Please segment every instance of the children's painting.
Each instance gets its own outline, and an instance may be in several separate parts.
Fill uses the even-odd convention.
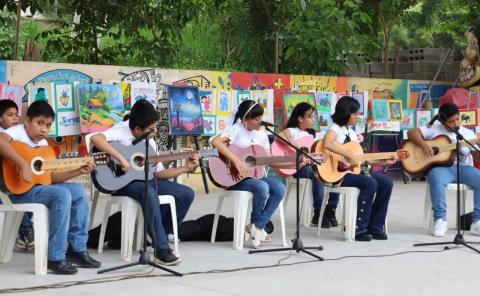
[[[65,112],[57,112],[57,113],[58,131],[57,136],[61,136],[80,135],[81,133],[80,117],[78,112],[74,111],[67,111]]]
[[[131,84],[128,82],[121,82],[120,85],[122,92],[124,105],[124,109],[126,110],[130,110],[131,108]]]
[[[107,129],[117,122],[122,121],[124,113],[123,94],[119,85],[86,84],[80,84],[76,86],[76,96],[79,108],[81,129],[82,133],[88,133],[102,131]]]
[[[136,82],[132,82],[131,85],[131,98],[132,102],[131,103],[132,105],[139,100],[144,99],[148,101],[156,108],[157,102],[156,84],[154,83]]]
[[[202,112],[205,115],[214,115],[215,113],[215,105],[214,98],[212,92],[213,91],[199,91],[199,95],[201,104]]]
[[[372,109],[373,121],[389,121],[388,102],[387,100],[381,99],[376,99],[372,100]]]
[[[206,136],[212,136],[216,135],[216,116],[214,115],[203,115],[203,128],[204,132],[203,135]]]
[[[49,102],[52,107],[55,107],[55,101],[54,99],[52,83],[35,83],[37,84],[33,84],[29,85],[29,90],[28,103],[29,105],[35,101],[41,100],[45,100]]]
[[[179,136],[184,135],[200,135],[204,133],[201,106],[199,95],[198,87],[188,86],[168,86],[167,89],[169,105],[170,129],[171,134]]]
[[[401,121],[402,119],[402,101],[400,100],[388,100],[389,108],[388,106],[389,111],[389,115],[390,121]]]
[[[460,115],[461,125],[465,126],[474,127],[478,125],[477,112],[477,110],[475,109],[462,109],[464,110],[460,110]]]
[[[327,112],[329,113],[317,113],[318,119],[318,125],[320,129],[327,129],[332,123],[331,113]]]
[[[401,123],[401,129],[404,130],[408,130],[410,129],[415,128],[415,122],[416,124],[415,117],[416,109],[403,109],[403,115]]]
[[[362,92],[358,92],[356,93],[352,93],[352,95],[351,95],[360,105],[359,111],[358,112],[362,115],[366,114],[365,113],[365,106],[366,94]]]
[[[242,102],[246,100],[250,100],[250,91],[238,91],[236,92],[237,98],[237,106],[241,104]]]
[[[232,112],[232,108],[231,91],[223,90],[217,90],[217,112],[215,112],[219,115],[228,115]]]
[[[430,122],[431,118],[431,111],[429,110],[417,110],[416,113],[416,127],[420,127],[425,126]]]
[[[336,94],[333,92],[315,92],[315,99],[318,113],[332,113],[334,109],[334,107],[336,100]]]
[[[366,117],[364,116],[358,116],[357,118],[357,122],[355,126],[355,130],[357,134],[362,134],[366,132]]]
[[[57,111],[74,111],[75,109],[74,105],[73,88],[73,84],[69,83],[55,83],[54,86],[55,98],[55,102],[57,109]]]
[[[0,95],[0,99],[6,99],[14,101],[17,105],[18,107],[18,111],[19,115],[22,114],[22,87],[17,85],[5,84],[1,87]]]
[[[289,117],[290,118],[291,113],[297,104],[302,102],[306,102],[315,107],[315,98],[313,93],[284,93],[283,96],[284,106],[284,110],[287,121]],[[319,129],[318,122],[318,120],[314,120],[314,129],[317,130]]]
[[[269,100],[268,90],[255,90],[253,91],[252,92],[251,99],[255,101],[264,108],[264,112],[265,114],[269,113],[268,99]]]
[[[223,132],[231,119],[227,116],[217,116],[216,121],[216,133],[219,134]]]

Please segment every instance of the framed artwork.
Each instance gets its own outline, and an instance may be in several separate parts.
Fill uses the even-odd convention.
[[[137,82],[131,82],[131,104],[133,107],[133,104],[139,100],[144,99],[148,101],[155,107],[156,107],[157,103],[157,98],[156,85],[155,83]]]
[[[478,116],[477,109],[463,109],[461,110],[460,111],[460,115],[461,125],[468,127],[474,127],[478,125]]]
[[[264,114],[268,114],[269,112],[269,105],[268,103],[269,99],[268,90],[253,90],[251,96],[252,100],[256,101],[260,105],[264,108]]]
[[[216,132],[217,134],[221,134],[225,129],[225,128],[230,120],[231,121],[232,120],[228,117],[230,116],[217,116],[216,119]]]
[[[56,118],[56,119],[58,123],[58,129],[57,136],[63,136],[80,135],[81,133],[80,117],[78,112],[74,111],[67,111],[65,112],[58,112]]]
[[[203,128],[204,132],[203,135],[206,136],[212,136],[216,135],[216,116],[214,115],[203,115]]]
[[[247,100],[250,100],[250,91],[238,91],[236,92],[237,106],[239,106],[243,101]]]
[[[414,109],[409,109],[403,109],[403,115],[401,123],[401,129],[404,130],[408,130],[414,128],[415,128],[416,121],[415,118],[416,110]]]
[[[0,89],[0,99],[6,99],[14,101],[17,104],[19,116],[20,115],[22,114],[22,87],[18,85],[7,84],[3,84]]]
[[[75,105],[73,93],[74,93],[74,89],[73,84],[69,83],[54,83],[55,102],[58,112],[65,111],[74,111],[75,109]]]
[[[337,103],[339,99],[344,96],[350,96],[350,93],[348,92],[338,92],[336,93]]]
[[[306,102],[315,107],[315,98],[313,93],[284,93],[283,96],[284,109],[286,120],[288,120],[293,110],[297,104],[302,102]],[[314,129],[317,130],[319,129],[318,122],[318,120],[314,120]]]
[[[400,100],[388,100],[388,104],[389,114],[390,121],[401,121],[402,119],[402,101]]]
[[[214,97],[212,93],[212,91],[199,91],[199,94],[202,112],[205,115],[214,115],[215,113],[215,104]]]
[[[389,121],[389,116],[388,107],[389,109],[388,101],[384,99],[373,99],[372,102],[372,111],[373,121]]]
[[[169,86],[167,88],[170,124],[170,131],[172,135],[180,136],[187,135],[200,135],[204,134],[201,106],[199,95],[198,87],[192,86]]]
[[[128,82],[120,82],[120,85],[123,97],[124,107],[125,110],[130,110],[131,108],[131,84]]]
[[[315,99],[317,111],[319,113],[333,113],[334,107],[336,100],[336,94],[333,92],[315,92]]]
[[[45,100],[49,102],[52,107],[55,107],[55,103],[52,83],[36,83],[34,84],[30,84],[29,87],[28,103],[29,105],[33,102],[39,100]]]
[[[116,123],[123,120],[124,112],[124,103],[123,96],[120,85],[92,84],[78,84],[75,88],[79,114],[80,114],[81,133],[87,133],[103,131],[107,129]]]
[[[366,114],[365,113],[365,105],[366,107],[365,101],[365,97],[366,99],[365,93],[361,92],[356,92],[358,93],[352,93],[351,96],[360,104],[359,113],[362,115]]]
[[[317,113],[318,121],[318,125],[320,129],[325,129],[329,127],[332,123],[331,113],[327,112],[329,113]]]
[[[362,134],[366,132],[366,117],[364,116],[358,116],[357,122],[355,126],[355,130],[357,134]]]
[[[216,101],[217,112],[216,110],[217,115],[229,115],[232,111],[232,106],[231,91],[225,90],[217,90],[217,103]]]
[[[430,122],[431,118],[431,111],[429,110],[417,110],[416,113],[416,127],[421,127],[426,125]]]

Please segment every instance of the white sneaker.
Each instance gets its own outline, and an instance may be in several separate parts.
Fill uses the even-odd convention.
[[[478,221],[473,222],[471,226],[470,232],[475,235],[480,236],[480,220],[476,220]]]
[[[443,237],[445,234],[447,230],[447,221],[446,221],[442,219],[438,219],[436,220],[435,221],[433,231],[433,236],[438,237]]]
[[[168,234],[167,236],[169,243],[174,243],[174,235],[172,234]],[[180,239],[178,239],[178,242],[180,242]]]

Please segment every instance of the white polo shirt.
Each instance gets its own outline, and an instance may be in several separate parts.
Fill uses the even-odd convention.
[[[128,146],[132,145],[132,141],[136,139],[133,135],[129,126],[129,120],[125,121],[119,122],[101,133],[105,135],[107,142],[118,142],[121,144]],[[151,147],[153,147],[154,152],[157,153],[158,151],[157,146],[154,140],[150,138],[149,142]],[[164,170],[163,163],[158,163],[156,166],[156,171]]]
[[[440,135],[444,135],[448,136],[452,143],[456,143],[456,134],[446,129],[441,122],[435,121],[431,127],[423,126],[419,128],[425,140],[429,140],[434,138]],[[473,166],[473,159],[469,147],[462,147],[461,150],[461,163],[467,165]],[[459,133],[467,140],[472,140],[476,139],[475,133],[467,128],[460,126]]]
[[[12,139],[13,140],[21,142],[26,144],[30,146],[31,147],[35,147],[48,146],[48,143],[46,139],[44,139],[37,143],[32,140],[27,133],[24,124],[18,124],[16,125],[11,127],[3,131],[5,133],[9,135]]]
[[[250,131],[246,129],[243,123],[240,121],[226,128],[219,136],[227,138],[230,140],[230,144],[233,144],[241,148],[245,148],[254,145],[259,145],[265,148],[266,151],[270,152],[270,144],[268,139],[267,134],[264,130],[254,130]]]
[[[356,141],[358,142],[359,140],[355,131],[350,127],[348,127],[348,128],[344,126],[340,127],[338,124],[334,123],[327,129],[335,131],[336,135],[336,142],[339,144],[344,144],[345,140],[348,134],[350,141]]]

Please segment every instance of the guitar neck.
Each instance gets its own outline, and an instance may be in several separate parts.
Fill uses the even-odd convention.
[[[397,157],[397,152],[395,151],[393,152],[389,152],[373,153],[369,153],[365,154],[357,155],[354,157],[360,162],[377,160],[383,160],[395,158]]]
[[[149,156],[149,163],[151,164],[155,164],[161,162],[167,162],[180,159],[185,159],[190,157],[194,154],[199,152],[197,151],[190,151],[180,152],[170,151],[166,151],[164,152],[160,152],[160,154]]]
[[[58,159],[59,160],[47,160],[43,162],[40,170],[42,171],[55,170],[71,168],[75,167],[79,167],[88,163],[93,163],[94,161],[93,157],[84,157],[82,158]]]
[[[256,156],[254,157],[255,161],[254,160],[255,165],[268,165],[280,163],[292,163],[296,162],[296,156]]]
[[[455,150],[456,148],[456,143],[451,143],[453,144],[442,145],[437,147],[439,153],[448,151]],[[461,140],[460,145],[461,148],[468,147],[469,145],[466,141],[462,141]],[[473,144],[476,144],[480,141],[477,139],[468,140],[468,141]]]

